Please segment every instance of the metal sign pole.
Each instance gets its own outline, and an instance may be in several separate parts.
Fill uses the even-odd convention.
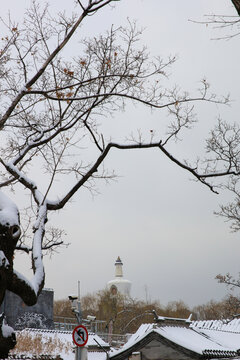
[[[86,355],[86,359],[85,359],[85,354],[84,356],[86,348],[85,345],[87,344],[88,338],[88,332],[87,328],[81,323],[83,322],[82,315],[80,296],[80,281],[78,281],[78,296],[73,296],[69,295],[69,300],[74,301],[72,308],[72,310],[77,318],[78,326],[74,329],[72,334],[73,340],[76,346],[75,356],[75,360],[80,360],[84,358],[83,360],[87,359],[87,353]],[[84,351],[81,351],[83,347]]]
[[[82,323],[82,313],[81,309],[80,294],[80,281],[78,281],[78,306],[77,310],[78,310],[77,316],[78,320],[78,324],[81,325]],[[81,347],[77,347],[77,360],[81,360],[81,355],[82,351]]]

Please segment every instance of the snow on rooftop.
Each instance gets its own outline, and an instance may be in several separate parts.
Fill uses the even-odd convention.
[[[148,334],[153,330],[154,324],[142,324],[137,331],[137,332],[130,337],[126,344],[123,345],[120,349],[114,350],[111,351],[110,356],[114,356],[132,347],[133,345],[141,340]]]
[[[217,343],[221,343],[221,345],[232,350],[237,351],[240,347],[240,334],[238,333],[233,333],[225,331],[210,330],[204,329],[206,330],[202,330],[198,329],[198,331],[207,336]]]
[[[10,351],[10,355],[21,355],[33,357],[34,356],[39,356],[43,354],[54,356],[60,355],[64,360],[74,360],[73,348],[72,344],[71,337],[68,332],[64,332],[58,333],[54,331],[43,331],[35,329],[27,329],[16,332],[17,344],[15,348]]]
[[[234,319],[232,320],[209,320],[193,321],[191,325],[192,328],[206,329],[217,330],[232,332],[239,332],[240,334],[240,319]]]
[[[127,343],[121,348],[117,350],[113,350],[109,356],[112,357],[130,349],[131,347],[139,342],[148,335],[153,332],[154,332],[160,335],[159,340],[161,340],[161,337],[170,341],[177,345],[186,349],[194,352],[200,355],[203,355],[207,353],[213,353],[217,352],[226,355],[233,356],[235,351],[240,348],[240,334],[233,334],[229,333],[227,338],[226,336],[226,331],[223,336],[218,338],[213,333],[214,337],[210,335],[211,330],[207,330],[209,334],[203,332],[199,329],[195,330],[193,328],[175,325],[175,326],[170,325],[150,324],[142,324],[136,333],[132,335]],[[232,337],[231,335],[237,335]]]
[[[236,350],[240,349],[240,319],[234,319],[230,321],[224,320],[216,320],[196,321],[192,322],[191,327],[192,328],[200,333],[210,337],[215,341],[222,344],[222,345],[230,348]]]
[[[70,331],[42,330],[44,329],[24,329],[24,330],[16,332],[17,342],[17,346],[10,353],[10,355],[38,356],[43,354],[45,355],[56,356],[58,355],[65,360],[75,360],[74,345],[72,339],[72,332]],[[102,349],[98,352],[98,346],[95,340],[104,348],[109,348],[109,344],[102,340],[99,336],[95,334],[90,332],[89,335],[87,344],[88,350],[88,360],[106,360],[106,352],[102,351]],[[94,348],[91,352],[91,347]]]
[[[226,351],[233,350],[227,347],[224,347],[216,342],[212,341],[212,339],[208,338],[189,328],[173,326],[167,326],[157,329],[156,328],[156,332],[178,345],[202,355],[205,350]]]

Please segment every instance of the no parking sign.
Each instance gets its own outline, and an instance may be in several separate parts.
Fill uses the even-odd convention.
[[[73,331],[72,336],[74,342],[77,346],[81,347],[85,346],[88,340],[88,332],[85,326],[81,325],[75,327]]]

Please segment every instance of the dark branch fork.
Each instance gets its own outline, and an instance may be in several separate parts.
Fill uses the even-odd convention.
[[[65,205],[70,199],[89,179],[98,169],[99,166],[101,165],[111,149],[114,148],[123,150],[140,149],[145,149],[156,148],[161,150],[169,159],[180,167],[186,170],[198,180],[202,183],[210,188],[213,192],[217,193],[213,186],[207,182],[206,182],[205,178],[222,177],[228,175],[240,175],[234,171],[229,170],[221,172],[216,173],[200,174],[193,168],[180,161],[175,157],[168,152],[164,146],[162,146],[161,141],[155,143],[141,144],[128,144],[123,145],[115,143],[109,143],[91,168],[72,188],[62,199],[55,202],[49,200],[45,200],[46,204],[47,210],[58,210],[64,207]],[[39,196],[39,192],[36,185],[24,177],[24,175],[19,172],[16,167],[11,164],[5,163],[2,160],[2,163],[11,175],[31,191],[33,195],[36,202],[41,206],[42,197]]]
[[[152,108],[158,109],[162,109],[171,106],[178,104],[190,102],[205,101],[221,104],[223,103],[223,101],[209,98],[209,99],[203,96],[199,97],[187,98],[177,100],[161,105],[156,104],[149,101],[144,100],[132,95],[121,93],[101,93],[94,95],[85,96],[68,98],[63,98],[59,99],[55,97],[51,96],[46,92],[42,91],[33,90],[28,93],[37,94],[41,94],[47,98],[52,100],[65,102],[70,101],[80,101],[99,98],[104,98],[112,96],[114,97],[125,98],[142,103]]]

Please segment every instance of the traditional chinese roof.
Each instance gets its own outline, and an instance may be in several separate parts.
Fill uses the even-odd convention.
[[[238,356],[238,350],[240,347],[240,333],[230,333],[230,335],[225,332],[224,336],[217,338],[216,333],[212,333],[207,334],[197,327],[181,326],[177,320],[174,326],[173,319],[172,317],[168,325],[168,321],[156,324],[145,324],[141,325],[137,332],[133,334],[127,343],[121,348],[110,353],[110,358],[113,360],[122,360],[128,358],[132,352],[139,351],[147,346],[149,349],[151,341],[153,342],[156,350],[156,340],[158,344],[158,355],[162,360],[181,359],[191,359],[195,358],[199,359],[220,358],[232,358]]]
[[[192,321],[191,324],[192,327],[201,329],[216,330],[231,332],[239,332],[240,334],[240,319],[235,319],[229,320],[223,319],[225,320],[208,320]]]
[[[221,344],[226,347],[228,347],[237,351],[240,349],[240,319],[234,319],[230,321],[226,320],[218,320],[196,321],[192,322],[190,326],[196,331],[209,337],[214,341]]]

